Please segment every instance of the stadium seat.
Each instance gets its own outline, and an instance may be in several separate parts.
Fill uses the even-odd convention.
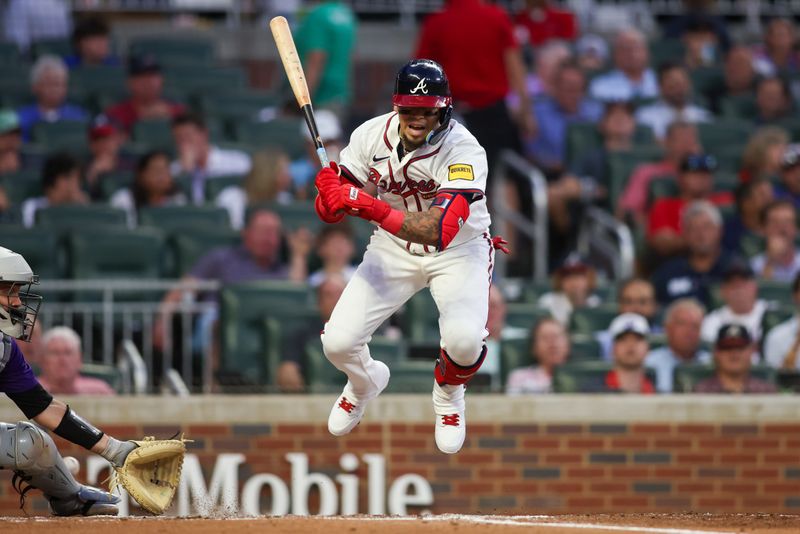
[[[87,205],[61,205],[42,208],[36,211],[35,218],[36,226],[52,229],[61,232],[73,230],[85,230],[101,228],[117,228],[124,229],[127,225],[127,216],[124,210],[101,204],[89,204]]]
[[[26,199],[43,195],[43,191],[40,178],[40,172],[32,169],[25,169],[13,173],[9,173],[0,175],[0,183],[8,198],[12,205],[19,205]]]
[[[587,386],[595,383],[600,384],[604,376],[612,367],[611,363],[604,361],[586,362],[568,363],[554,369],[552,386],[555,393],[575,393],[579,392]]]
[[[619,314],[616,305],[608,305],[606,306],[587,308],[582,308],[574,310],[570,318],[570,326],[569,330],[571,334],[581,334],[589,336],[598,331],[606,330],[609,326],[612,320]]]
[[[657,161],[661,158],[662,152],[660,148],[656,146],[643,146],[627,152],[615,152],[610,154],[608,159],[609,171],[609,199],[610,205],[615,206],[627,183],[632,173],[640,164]]]
[[[197,37],[193,38],[140,37],[132,40],[129,47],[129,55],[136,55],[150,54],[156,57],[162,65],[168,67],[174,65],[211,65],[215,58],[214,42],[210,39]]]
[[[59,243],[58,236],[53,232],[45,228],[26,228],[14,225],[0,224],[0,244],[22,255],[27,261],[33,270],[42,280],[63,278],[65,273],[65,254]]]
[[[193,228],[186,227],[172,230],[168,239],[171,257],[169,262],[173,276],[177,278],[186,275],[201,257],[215,248],[235,245],[240,242],[239,232],[226,228],[215,228],[203,227]]]
[[[430,395],[433,385],[433,380],[434,366],[433,362],[410,361],[399,363],[391,368],[391,378],[384,393],[393,394],[410,394],[414,393],[421,394],[426,393]]]
[[[518,368],[530,366],[535,364],[530,353],[530,338],[526,336],[522,338],[500,340],[500,373],[503,386],[507,384],[508,377],[511,372]]]
[[[547,311],[539,307],[534,303],[525,303],[508,303],[506,306],[506,324],[509,326],[529,330],[540,320],[550,315]]]
[[[658,200],[662,198],[676,197],[679,192],[675,177],[671,176],[666,178],[656,177],[648,183],[648,205],[651,206]]]
[[[720,118],[711,123],[698,123],[697,127],[701,143],[705,151],[712,154],[725,149],[725,147],[735,144],[741,144],[743,140],[748,139],[754,130],[754,126],[751,122],[739,119],[729,118]]]
[[[40,122],[34,125],[33,130],[33,141],[46,147],[51,151],[66,150],[72,152],[83,152],[88,151],[88,122],[82,121],[65,121],[50,122]]]
[[[159,149],[166,150],[171,153],[174,152],[174,140],[172,134],[171,125],[169,120],[152,119],[154,120],[144,120],[138,121],[133,125],[132,138],[135,142],[152,149]]]
[[[254,150],[259,150],[270,147],[283,149],[293,160],[305,154],[305,141],[301,133],[299,120],[293,119],[275,119],[268,122],[241,121],[236,128],[236,137],[237,141],[247,144]]]
[[[31,49],[33,53],[33,57],[36,59],[44,55],[53,55],[61,57],[67,57],[73,53],[73,48],[71,40],[67,38],[59,38],[55,39],[50,39],[38,40],[32,43]]]
[[[232,93],[244,90],[248,82],[246,74],[241,68],[236,66],[218,67],[211,67],[203,65],[170,65],[165,70],[165,87],[180,91],[197,99],[197,103],[203,103],[208,94],[223,94]]]
[[[329,362],[324,354],[320,339],[308,340],[305,349],[305,377],[307,381],[309,391],[313,393],[339,393],[346,383],[347,379],[346,375],[340,371]],[[394,370],[392,370],[392,381],[394,378]]]
[[[245,89],[221,92],[204,95],[201,99],[203,109],[207,116],[215,116],[227,121],[253,120],[262,109],[278,106],[279,102],[274,94]]]
[[[77,279],[157,279],[163,277],[164,245],[165,241],[162,233],[154,229],[138,229],[134,231],[123,228],[113,228],[98,222],[93,228],[85,227],[68,235],[67,239],[68,255],[68,270],[71,277]]]
[[[220,365],[222,369],[240,374],[247,382],[264,386],[274,380],[269,371],[267,355],[279,350],[280,342],[274,335],[268,339],[267,318],[274,318],[273,325],[280,326],[279,320],[292,321],[307,318],[311,309],[310,291],[306,285],[293,284],[285,281],[260,281],[225,286],[220,293],[220,323],[219,327],[221,355]]]
[[[81,375],[102,380],[104,381],[116,391],[120,388],[121,378],[119,370],[115,367],[111,365],[107,365],[92,363],[83,363],[80,372]]]
[[[673,389],[674,393],[691,393],[697,384],[702,381],[713,376],[715,368],[711,365],[689,364],[677,365],[674,370]],[[775,384],[777,375],[776,370],[766,366],[758,365],[751,368],[751,375],[762,380]]]
[[[122,189],[132,186],[134,181],[134,175],[132,171],[121,171],[117,172],[103,174],[98,177],[98,186],[101,198],[107,200],[115,193]]]
[[[4,69],[8,66],[18,65],[21,61],[19,54],[19,49],[15,43],[3,41],[4,42],[0,42],[0,64]]]
[[[793,306],[793,298],[789,283],[764,280],[758,280],[758,296],[763,299],[777,305],[789,306]]]
[[[666,62],[673,62],[682,63],[685,53],[685,44],[679,39],[660,39],[649,42],[650,64],[656,67]]]
[[[205,197],[208,202],[213,203],[219,194],[226,188],[234,186],[242,187],[245,179],[245,175],[226,175],[222,176],[216,176],[206,180],[204,184],[205,190]]]
[[[429,289],[425,288],[417,293],[408,300],[403,311],[401,321],[401,328],[409,340],[415,342],[431,341],[436,340],[437,344],[440,337],[438,321],[439,315],[438,310]]]
[[[217,229],[230,229],[230,220],[228,212],[225,208],[209,205],[188,205],[184,206],[174,206],[144,207],[140,209],[138,218],[140,226],[153,226],[167,232],[183,229],[188,229],[204,227],[209,227]]]
[[[282,204],[275,202],[260,204],[249,206],[247,212],[250,213],[254,210],[259,209],[267,209],[276,213],[280,216],[284,230],[289,231],[293,231],[302,227],[307,228],[313,232],[317,231],[324,225],[316,214],[313,203],[308,201],[304,202],[299,201],[288,204]]]
[[[583,156],[598,148],[602,145],[602,139],[595,123],[585,122],[570,123],[567,127],[567,160],[570,164],[574,164]],[[637,124],[634,134],[634,144],[637,146],[652,146],[655,142],[654,136],[651,128],[645,125]]]
[[[569,357],[569,362],[582,361],[597,361],[602,360],[602,350],[599,342],[594,336],[574,335],[570,337],[571,349]]]
[[[739,249],[746,257],[751,258],[761,253],[765,250],[765,241],[763,237],[749,233],[741,236],[739,243]]]
[[[721,67],[714,66],[696,68],[690,72],[690,76],[692,88],[695,95],[704,95],[710,91],[724,83],[724,75]]]
[[[795,311],[793,306],[782,306],[780,307],[772,308],[765,311],[764,316],[763,314],[761,323],[762,331],[762,340],[770,330],[779,324],[792,318],[795,312]]]
[[[721,108],[722,116],[731,119],[747,119],[757,115],[757,108],[754,94],[745,94],[743,95],[735,95],[723,97],[721,101]]]

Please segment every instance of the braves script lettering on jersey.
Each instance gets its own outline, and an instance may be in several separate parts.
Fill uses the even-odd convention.
[[[349,145],[341,152],[340,165],[363,184],[370,181],[377,186],[379,198],[389,203],[393,208],[409,211],[424,211],[429,209],[438,192],[466,193],[472,196],[469,218],[445,252],[489,232],[490,218],[484,197],[487,177],[487,168],[485,152],[468,130],[454,120],[450,120],[449,129],[437,145],[426,145],[406,155],[400,160],[396,147],[399,142],[397,113],[392,112],[367,121],[353,132]],[[436,253],[435,247],[406,242],[379,228],[379,232],[414,254]]]

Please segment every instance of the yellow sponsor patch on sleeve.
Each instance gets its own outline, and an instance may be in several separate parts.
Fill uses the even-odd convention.
[[[466,164],[454,164],[448,166],[448,181],[460,180],[464,180],[473,181],[474,177],[473,169],[472,165]]]

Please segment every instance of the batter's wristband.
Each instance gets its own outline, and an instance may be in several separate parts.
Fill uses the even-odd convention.
[[[102,438],[103,432],[95,427],[73,412],[67,404],[66,412],[59,425],[54,430],[55,434],[71,442],[81,446],[89,451]]]
[[[392,234],[395,235],[401,230],[405,216],[404,212],[395,209],[391,209],[387,216],[380,223],[380,227]]]

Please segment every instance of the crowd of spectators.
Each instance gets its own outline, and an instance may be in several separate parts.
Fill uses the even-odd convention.
[[[581,391],[662,392],[766,392],[775,386],[750,372],[800,370],[796,316],[776,326],[767,320],[771,312],[794,316],[788,298],[776,297],[780,286],[799,303],[800,253],[797,233],[800,179],[800,121],[796,118],[800,72],[794,21],[786,17],[767,21],[762,38],[738,40],[718,16],[689,10],[650,36],[631,26],[602,36],[582,28],[576,15],[545,0],[528,0],[517,14],[478,0],[451,0],[423,21],[413,55],[439,61],[449,75],[457,120],[464,122],[486,150],[492,170],[506,148],[518,152],[546,176],[549,221],[551,286],[522,294],[546,317],[522,328],[505,325],[505,280],[497,279],[490,302],[489,339],[491,385],[516,394],[559,390],[558,370],[576,364],[574,354],[588,346],[605,371],[573,386]],[[30,17],[33,3],[10,1],[5,16],[5,36],[18,47],[19,61],[30,66],[26,98],[0,97],[0,203],[1,223],[36,227],[39,210],[59,205],[104,204],[124,210],[129,228],[136,229],[143,210],[160,206],[216,205],[228,211],[231,229],[241,232],[241,244],[212,250],[182,274],[185,280],[217,280],[226,283],[271,279],[308,284],[319,298],[320,318],[299,336],[317,330],[351,275],[360,250],[352,228],[340,225],[322,229],[285,224],[275,207],[301,205],[312,199],[316,157],[312,141],[300,123],[293,133],[304,149],[292,153],[281,139],[256,145],[232,142],[229,130],[243,121],[296,119],[281,106],[220,125],[203,96],[176,93],[168,82],[172,66],[153,53],[117,50],[106,20],[93,16],[73,20],[60,1],[35,2],[43,18],[28,26],[13,23]],[[340,2],[311,6],[295,33],[317,111],[320,134],[334,160],[347,141],[353,103],[352,72],[357,18]],[[614,282],[588,258],[576,253],[576,236],[586,207],[601,208],[629,227],[637,242],[636,277]],[[121,73],[113,100],[74,92],[72,80],[94,67]],[[289,341],[275,383],[289,392],[306,388],[299,337]],[[73,150],[43,133],[54,124],[82,124],[80,150]],[[504,343],[526,338],[534,365],[508,370]],[[80,353],[80,341],[57,329],[47,342],[65,345],[52,351]],[[712,369],[713,375],[689,386],[678,377],[682,368]],[[62,38],[71,45],[63,55],[38,51],[37,43]],[[575,314],[607,318],[591,332],[577,332]],[[157,122],[167,125],[166,138],[151,143],[140,127]],[[526,213],[524,189],[501,200]],[[186,296],[180,287],[163,298],[162,312]],[[595,140],[580,145],[573,134],[588,127]],[[155,321],[154,345],[165,343],[160,321]],[[616,163],[622,157],[634,161],[621,176]],[[213,331],[215,316],[202,323]],[[312,24],[326,26],[327,31],[311,31]],[[54,367],[42,360],[43,374]]]

